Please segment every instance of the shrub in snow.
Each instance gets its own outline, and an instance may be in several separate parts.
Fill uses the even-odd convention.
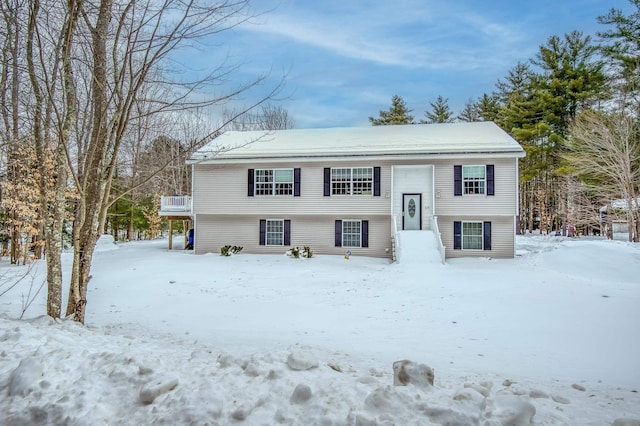
[[[296,259],[298,259],[300,256],[300,251],[299,247],[291,247],[286,254]]]
[[[305,246],[301,249],[298,247],[292,247],[288,250],[286,254],[296,259],[299,259],[300,257],[305,258],[310,258],[313,256],[313,252],[309,246]]]
[[[433,369],[425,364],[421,364],[408,360],[401,360],[393,363],[394,381],[394,386],[405,386],[410,383],[420,387],[428,387],[434,385],[434,373]]]
[[[226,245],[220,248],[221,255],[227,257],[233,254],[237,254],[241,252],[243,248],[242,246],[238,246],[234,245],[232,246],[230,245]]]

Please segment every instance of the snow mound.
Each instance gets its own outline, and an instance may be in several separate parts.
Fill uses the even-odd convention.
[[[104,234],[99,237],[95,248],[95,252],[105,252],[119,249],[112,235]]]
[[[404,264],[415,264],[422,265],[427,264],[440,265],[442,262],[437,246],[435,234],[431,231],[426,230],[424,231],[402,231],[398,232],[397,262]]]
[[[608,395],[580,392],[566,383],[561,390],[541,390],[526,384],[504,379],[501,386],[494,386],[493,381],[470,377],[438,377],[433,386],[416,385],[394,386],[393,366],[372,367],[341,353],[294,354],[293,358],[318,360],[318,367],[307,370],[295,370],[288,367],[287,350],[244,355],[227,353],[195,342],[182,340],[171,335],[157,335],[138,328],[89,329],[69,321],[19,321],[0,319],[0,329],[9,330],[0,340],[11,340],[12,351],[3,350],[0,357],[0,409],[6,422],[11,424],[232,424],[241,421],[249,425],[276,424],[292,425],[307,424],[407,425],[440,424],[458,425],[477,424],[491,425],[576,424],[592,419],[593,411],[584,408],[608,404],[620,415],[611,418],[606,424],[634,424],[632,412],[640,401],[637,395],[630,394],[625,401]],[[556,392],[572,393],[572,401]]]

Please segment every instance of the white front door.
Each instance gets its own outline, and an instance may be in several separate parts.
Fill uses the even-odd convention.
[[[422,230],[421,221],[422,214],[421,209],[421,194],[403,194],[403,230]]]

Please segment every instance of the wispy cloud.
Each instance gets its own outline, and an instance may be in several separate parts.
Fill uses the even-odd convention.
[[[393,7],[383,4],[354,7],[354,1],[327,14],[320,8],[311,11],[302,9],[275,11],[266,16],[262,24],[243,26],[246,30],[283,37],[288,41],[321,49],[346,58],[370,62],[379,65],[396,66],[408,68],[435,69],[458,68],[473,69],[480,63],[493,60],[495,52],[507,53],[512,45],[517,44],[521,33],[513,27],[493,21],[489,18],[475,13],[452,13],[452,9],[432,1],[428,8],[423,2],[409,0],[399,3],[394,3]]]

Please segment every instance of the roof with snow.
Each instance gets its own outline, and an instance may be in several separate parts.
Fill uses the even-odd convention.
[[[430,156],[495,155],[515,157],[524,157],[524,151],[518,142],[492,122],[378,126],[339,128],[299,129],[272,131],[226,132],[196,152],[191,158],[191,162],[245,161],[256,159],[313,158],[368,156],[390,156],[394,157],[419,156]]]

